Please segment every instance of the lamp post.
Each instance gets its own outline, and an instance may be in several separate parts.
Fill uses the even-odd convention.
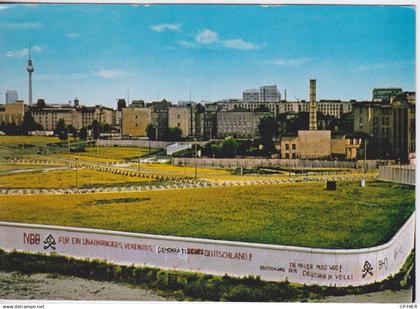
[[[195,158],[194,162],[195,168],[195,179],[197,182],[197,144],[194,144],[195,148],[194,146],[195,150]]]
[[[365,136],[364,143],[364,173],[368,172],[367,171],[366,163],[367,155],[367,150],[366,143],[367,139]]]
[[[138,159],[137,170],[140,171],[140,141],[139,139],[137,144],[138,148]]]
[[[79,159],[77,155],[75,158],[75,167],[76,183],[76,188],[78,188],[78,159]]]
[[[70,153],[70,147],[69,132],[69,126],[67,126],[67,149],[69,155]]]
[[[97,153],[97,164],[99,164],[99,146],[98,139],[96,139],[96,143]]]

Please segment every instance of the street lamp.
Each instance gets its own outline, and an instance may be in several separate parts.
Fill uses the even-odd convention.
[[[75,158],[75,167],[76,183],[76,188],[78,188],[78,159],[79,159],[77,155]]]
[[[195,152],[195,161],[194,159],[195,165],[195,179],[197,182],[197,144],[194,144]]]
[[[138,148],[138,161],[137,168],[139,172],[140,170],[140,141],[139,139],[137,144]]]

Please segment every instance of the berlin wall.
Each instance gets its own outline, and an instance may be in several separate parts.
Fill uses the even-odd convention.
[[[117,140],[111,139],[107,140],[103,139],[98,139],[97,142],[99,146],[109,146],[134,147],[147,148],[149,147],[155,149],[165,148],[169,145],[175,143],[173,142],[156,141],[140,140]]]
[[[262,159],[240,158],[235,159],[221,158],[199,158],[195,160],[194,158],[172,158],[172,164],[177,165],[193,166],[197,163],[197,166],[214,167],[228,168],[233,167],[239,167],[250,168],[259,166],[287,168],[352,168],[363,169],[364,161],[360,160],[355,162],[347,161],[310,160],[294,159]],[[367,169],[377,169],[377,162],[374,160],[368,160],[365,162]]]
[[[148,266],[166,269],[199,272],[220,275],[226,274],[239,277],[251,275],[260,276],[262,280],[279,281],[288,281],[309,284],[345,286],[357,286],[384,280],[389,276],[398,272],[414,246],[415,213],[414,213],[388,243],[371,248],[344,250],[321,249],[212,240],[166,236],[55,226],[0,222],[0,247],[6,250],[49,253],[54,252],[61,255],[79,258],[95,258],[104,259],[117,264]]]
[[[411,185],[416,185],[416,177],[415,172],[416,174],[415,166],[409,165],[404,165],[402,166],[381,166],[379,169],[378,179],[384,181],[404,184]]]

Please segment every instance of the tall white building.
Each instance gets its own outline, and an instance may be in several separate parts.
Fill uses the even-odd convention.
[[[260,102],[279,102],[280,100],[280,94],[278,90],[276,85],[268,85],[260,87]]]
[[[6,93],[6,104],[16,103],[14,102],[18,101],[18,95],[17,91],[13,90],[7,90]]]
[[[243,91],[243,102],[259,102],[260,98],[260,91],[257,89],[248,89]]]
[[[281,97],[276,85],[264,85],[266,86],[261,86],[260,89],[248,89],[243,91],[243,102],[280,102]]]

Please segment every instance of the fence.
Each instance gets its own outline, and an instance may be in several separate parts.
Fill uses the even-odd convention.
[[[362,160],[354,162],[346,161],[309,160],[293,159],[262,159],[240,158],[236,159],[218,158],[200,158],[196,160],[197,166],[216,167],[226,168],[235,167],[240,167],[249,168],[261,166],[284,168],[354,168],[363,169],[364,161]],[[173,165],[181,165],[194,166],[196,161],[192,158],[172,158],[171,161]],[[377,161],[373,160],[367,160],[366,165],[367,169],[376,169],[378,165]]]
[[[114,139],[106,140],[98,139],[97,142],[99,146],[112,146],[135,147],[148,148],[148,147],[156,149],[165,148],[169,145],[175,143],[173,142],[156,141],[140,140],[112,140]]]
[[[105,259],[114,263],[128,265],[145,265],[168,269],[208,273],[217,275],[246,276],[250,275],[259,276],[264,280],[297,282],[307,284],[350,286],[363,285],[383,280],[399,271],[402,265],[414,246],[415,213],[413,214],[388,243],[370,248],[345,250],[321,249],[261,244],[155,235],[54,226],[0,222],[0,247],[6,250],[12,250],[47,253],[54,252],[62,255],[80,258],[94,258]]]
[[[415,172],[415,166],[409,165],[403,166],[383,166],[379,167],[379,173],[378,178],[379,180],[392,182],[411,185],[415,185],[416,181]]]

